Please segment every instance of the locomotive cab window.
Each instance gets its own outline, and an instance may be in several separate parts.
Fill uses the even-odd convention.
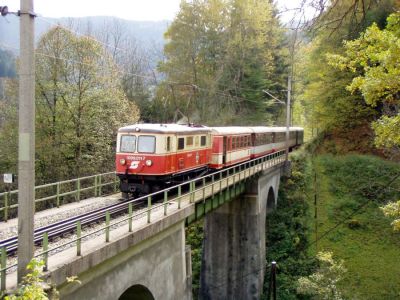
[[[183,137],[179,138],[178,139],[178,150],[180,150],[184,149],[184,143],[185,145],[184,141],[185,141]]]
[[[169,135],[166,140],[166,151],[171,151],[171,138]]]
[[[193,146],[193,137],[191,136],[189,137],[187,137],[186,140],[186,146]]]
[[[120,148],[120,152],[127,152],[131,153],[135,152],[136,148],[136,136],[130,135],[122,135],[121,137]]]
[[[156,140],[155,136],[146,136],[142,135],[144,136],[139,136],[138,141],[138,152],[141,153],[154,153],[155,151],[155,142]]]
[[[201,146],[206,146],[206,139],[207,141],[206,137],[207,136],[201,136]]]

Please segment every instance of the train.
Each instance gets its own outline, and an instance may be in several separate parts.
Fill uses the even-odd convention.
[[[211,172],[275,152],[286,148],[286,127],[268,127],[264,126],[246,127],[239,126],[209,127],[201,125],[157,124],[134,124],[120,128],[117,134],[116,153],[116,173],[120,180],[120,189],[124,198],[142,195],[158,191],[174,184],[193,178],[207,174]],[[304,133],[302,127],[289,127],[289,146],[290,150],[302,144]]]

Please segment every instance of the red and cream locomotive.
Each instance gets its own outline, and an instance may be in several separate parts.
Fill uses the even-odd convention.
[[[136,124],[120,128],[118,131],[116,152],[116,172],[121,181],[120,188],[125,196],[131,194],[136,195],[154,192],[174,183],[178,183],[184,180],[205,174],[211,170],[219,169],[286,148],[286,127],[240,127],[236,126],[226,127],[210,127],[190,125],[166,124]],[[289,144],[290,149],[303,143],[303,129],[298,127],[290,127]]]

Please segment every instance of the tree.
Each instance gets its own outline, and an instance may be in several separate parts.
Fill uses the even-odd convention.
[[[127,30],[125,24],[120,19],[112,19],[104,23],[103,28],[96,32],[96,36],[107,48],[118,67],[121,71],[121,81],[122,87],[128,100],[136,104],[140,110],[141,114],[141,120],[148,121],[152,121],[151,108],[153,95],[152,91],[157,83],[156,75],[154,71],[157,52],[160,52],[161,47],[153,43],[151,47],[151,51],[142,47],[140,42]]]
[[[17,136],[18,132],[18,83],[17,79],[12,79],[8,78],[2,80],[4,87],[4,94],[2,98],[0,98],[0,173],[10,173],[17,174],[18,146],[18,140]],[[4,183],[0,183],[0,189],[2,192],[5,188]]]
[[[373,122],[372,126],[375,131],[376,137],[375,141],[377,146],[391,147],[395,146],[400,147],[400,134],[398,130],[400,123],[399,107],[400,103],[400,72],[399,68],[400,60],[400,13],[396,13],[388,16],[386,29],[381,30],[376,24],[371,25],[359,38],[352,41],[347,41],[344,45],[345,51],[344,55],[330,55],[329,58],[331,64],[341,70],[349,70],[356,75],[347,87],[348,90],[353,93],[360,91],[366,103],[372,107],[377,108],[382,115],[377,121]]]
[[[59,180],[73,174],[74,177],[95,172],[110,170],[113,165],[113,140],[119,126],[137,121],[139,112],[136,106],[127,100],[121,87],[119,71],[109,54],[94,39],[76,36],[69,31],[60,27],[55,27],[42,36],[38,44],[36,64],[37,151],[37,161],[38,173],[45,179]]]
[[[279,68],[286,68],[282,62],[283,53],[278,50],[278,45],[283,41],[279,39],[281,32],[272,5],[269,1],[259,0],[255,1],[243,0],[197,0],[195,1],[182,1],[179,13],[169,28],[165,35],[168,41],[164,49],[165,59],[159,66],[160,71],[165,74],[166,79],[160,86],[157,92],[157,101],[164,110],[164,116],[170,119],[174,118],[178,110],[194,121],[212,124],[257,124],[270,121],[267,117],[271,108],[265,103],[267,95],[263,93],[263,89],[274,89],[281,90],[286,83],[280,75],[276,76]]]
[[[306,112],[306,123],[312,124],[312,128],[329,134],[345,141],[338,147],[343,147],[344,151],[349,150],[368,151],[373,148],[372,138],[373,134],[370,128],[370,123],[379,115],[378,111],[366,103],[360,93],[351,93],[345,89],[352,81],[356,75],[349,70],[340,70],[328,64],[327,53],[333,53],[340,54],[344,53],[343,40],[356,39],[364,29],[375,21],[380,24],[384,24],[386,17],[394,9],[391,0],[386,0],[377,4],[374,0],[362,1],[364,5],[355,5],[356,2],[360,4],[360,1],[352,0],[346,0],[340,2],[336,1],[326,8],[321,17],[313,25],[322,29],[312,32],[316,35],[310,35],[311,42],[302,47],[300,57],[296,66],[296,76],[302,81],[297,85],[299,94],[297,98]],[[325,26],[336,23],[335,28],[330,28]],[[336,22],[340,19],[340,27]]]
[[[11,52],[1,49],[0,50],[0,77],[9,77],[14,78],[16,75],[15,60],[14,56]]]
[[[337,262],[333,259],[331,252],[319,252],[317,255],[317,259],[319,263],[319,268],[316,272],[306,277],[299,277],[298,282],[297,292],[304,295],[309,295],[313,296],[313,299],[335,300],[339,300],[343,299],[340,291],[337,286],[338,282],[339,282],[343,279],[343,275],[346,271],[343,265],[343,261]]]

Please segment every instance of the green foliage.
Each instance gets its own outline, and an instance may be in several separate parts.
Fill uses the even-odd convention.
[[[362,94],[367,104],[373,107],[381,106],[380,109],[383,114],[380,120],[373,123],[373,127],[377,136],[376,143],[379,146],[391,147],[400,145],[400,136],[398,132],[400,121],[398,113],[400,86],[400,72],[399,68],[400,58],[400,13],[391,14],[387,19],[387,25],[386,29],[381,30],[376,23],[372,25],[356,40],[344,42],[345,55],[329,55],[328,57],[331,64],[341,70],[347,69],[356,74],[352,81],[346,88],[353,93],[359,90]]]
[[[186,243],[191,246],[192,270],[192,287],[193,295],[194,299],[197,299],[199,293],[200,283],[200,277],[202,258],[202,245],[204,233],[203,232],[203,219],[192,224],[186,228],[185,237],[186,235]]]
[[[285,54],[279,47],[283,45],[283,35],[273,11],[274,7],[269,1],[229,0],[215,0],[211,1],[198,0],[194,1],[182,1],[179,13],[168,29],[165,35],[168,41],[164,49],[166,60],[160,64],[159,68],[166,76],[166,81],[161,84],[157,91],[156,104],[163,109],[160,118],[164,121],[175,119],[179,111],[188,117],[190,121],[212,124],[248,124],[271,121],[269,114],[277,110],[276,105],[272,106],[266,102],[267,96],[262,90],[281,91],[286,83],[282,74],[286,71]]]
[[[45,292],[42,284],[43,280],[41,279],[43,266],[44,266],[44,262],[33,259],[28,265],[26,269],[30,272],[24,277],[22,284],[19,287],[17,292],[13,295],[5,296],[4,300],[45,300],[49,299]]]
[[[361,148],[373,148],[370,144],[365,142],[365,139],[371,139],[371,134],[364,134],[361,139],[357,128],[361,128],[361,132],[371,131],[368,126],[380,113],[378,109],[370,106],[365,101],[362,94],[358,92],[352,93],[346,89],[357,75],[349,69],[338,69],[328,63],[326,53],[335,53],[339,55],[345,52],[342,41],[357,38],[362,31],[374,22],[384,24],[386,17],[394,10],[393,1],[387,0],[378,2],[374,1],[363,1],[363,5],[357,5],[357,1],[346,0],[333,2],[326,10],[318,22],[313,27],[319,29],[312,38],[311,42],[303,46],[296,60],[297,64],[296,70],[297,76],[300,80],[297,91],[299,95],[296,99],[305,116],[305,125],[312,133],[312,137],[321,132],[326,132],[347,140],[353,144],[360,144],[361,147],[353,146],[357,150]],[[335,152],[339,149],[331,149]],[[330,25],[337,26],[332,28]]]
[[[400,201],[396,201],[398,202],[390,202],[381,208],[381,209],[386,217],[388,217],[394,219],[392,223],[391,224],[393,228],[394,231],[400,231]]]
[[[18,88],[18,82],[14,79],[4,79],[3,82],[5,91],[3,99],[0,99],[0,173],[6,173],[11,172],[15,174],[17,173],[17,133],[18,127],[17,102],[18,96],[17,92]]]
[[[301,294],[314,296],[313,299],[336,300],[342,300],[343,298],[341,293],[336,284],[343,279],[343,275],[346,271],[343,261],[336,262],[333,258],[333,254],[330,252],[320,252],[316,256],[319,264],[317,272],[314,273],[306,277],[300,277],[298,280],[297,292]]]
[[[90,174],[111,169],[113,165],[113,142],[117,129],[122,125],[135,122],[138,118],[138,110],[132,103],[128,102],[122,90],[116,65],[100,44],[89,38],[76,36],[63,28],[55,27],[42,36],[38,44],[38,55],[36,61],[36,93],[37,159],[36,163],[39,175],[44,179],[58,180],[72,174],[77,177],[83,174]]]
[[[308,226],[307,222],[308,218],[309,210],[304,191],[307,178],[306,164],[307,158],[302,154],[298,154],[292,157],[293,169],[291,178],[282,180],[279,192],[278,206],[276,210],[270,213],[267,217],[266,229],[267,233],[266,239],[267,255],[266,259],[267,264],[274,260],[277,262],[277,299],[298,299],[296,288],[297,279],[301,276],[306,276],[310,274],[314,267],[314,259],[308,255],[309,239]],[[263,295],[262,299],[266,299],[270,277],[269,271],[267,268],[265,278]]]

